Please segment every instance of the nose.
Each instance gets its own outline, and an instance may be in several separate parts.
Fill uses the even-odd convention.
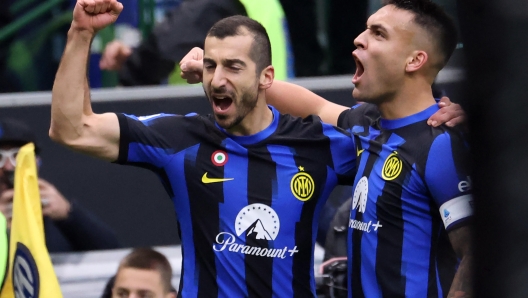
[[[226,85],[226,79],[225,74],[222,68],[221,67],[217,67],[215,70],[211,83],[211,87],[215,88],[215,89],[223,87]]]
[[[354,45],[359,49],[365,49],[367,44],[366,43],[366,37],[365,39],[366,30],[365,30],[357,36],[354,40]]]

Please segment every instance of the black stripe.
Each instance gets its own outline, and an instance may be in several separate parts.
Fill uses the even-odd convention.
[[[377,199],[376,210],[377,218],[383,227],[378,230],[378,242],[376,252],[376,274],[381,290],[383,297],[405,297],[406,277],[402,272],[403,238],[404,240],[404,225],[402,199],[403,186],[410,178],[412,167],[407,161],[405,157],[400,156],[402,163],[402,169],[399,175],[393,180],[386,181],[381,194]],[[414,146],[406,141],[400,150],[406,152],[411,150],[405,146]],[[387,141],[392,134],[392,133],[387,135]],[[398,135],[403,138],[401,134]]]
[[[260,203],[271,207],[273,189],[276,189],[277,178],[276,175],[276,165],[273,161],[270,154],[264,146],[257,149],[248,149],[248,155],[249,159],[248,164],[248,179],[247,183],[248,199],[248,204]],[[245,264],[246,284],[248,292],[248,297],[252,298],[255,297],[272,297],[272,273],[273,259],[260,256],[256,256],[247,254],[245,257]],[[263,248],[271,248],[267,240],[263,239],[257,239],[246,236],[246,245]]]
[[[212,249],[213,241],[219,233],[219,203],[224,202],[223,193],[223,183],[202,184],[201,179],[203,173],[195,169],[207,169],[209,177],[223,177],[223,167],[218,167],[212,166],[211,159],[211,154],[217,149],[207,146],[200,146],[197,153],[196,161],[190,160],[186,158],[184,162],[184,168],[189,199],[191,218],[193,230],[193,237],[195,253],[195,264],[198,275],[198,298],[205,297],[218,297],[218,291],[215,255]]]
[[[327,167],[320,166],[323,164],[333,167],[333,161],[330,149],[330,139],[323,134],[322,124],[317,123],[310,132],[312,139],[321,135],[321,141],[317,142],[309,142],[310,145],[304,144],[296,144],[292,147],[294,154],[294,159],[297,167],[303,167],[305,172],[311,176],[314,181],[314,192],[311,198],[304,202],[299,221],[295,224],[295,244],[299,251],[293,255],[292,270],[292,277],[293,297],[300,298],[313,297],[315,294],[309,286],[311,282],[310,274],[313,270],[310,265],[313,257],[312,244],[312,234],[317,231],[312,231],[312,224],[316,219],[314,213],[325,186],[327,177]]]
[[[378,197],[376,207],[378,219],[384,228],[378,229],[378,241],[376,253],[376,273],[381,289],[382,297],[405,297],[406,276],[402,274],[401,269],[403,249],[403,231],[404,225],[402,203],[401,197],[402,193],[402,189],[400,180],[407,176],[404,164],[402,172],[394,181],[386,181],[381,196]],[[390,222],[384,222],[383,219],[391,218]]]
[[[164,168],[159,168],[149,163],[141,162],[132,162],[125,165],[129,165],[144,168],[149,170],[153,172],[157,175],[170,198],[174,198],[174,193],[170,181],[166,172]]]
[[[352,283],[351,287],[352,291],[352,297],[357,298],[364,298],[365,296],[362,286],[361,271],[361,240],[364,232],[353,228],[352,233],[352,237],[353,249],[352,254],[353,258],[352,263]],[[368,151],[369,155],[362,174],[361,177],[369,177],[371,172],[378,157],[378,155],[381,150],[380,142],[385,142],[387,139],[382,139],[380,134],[376,139],[369,141],[369,147],[362,155]],[[363,213],[357,211],[354,219],[358,221],[363,221]],[[356,143],[361,143],[360,139],[356,136],[354,136]]]
[[[122,114],[118,113],[117,112],[117,116],[120,129],[119,151],[117,160],[113,162],[120,164],[123,164],[127,162],[128,158],[128,151],[130,140],[130,129],[128,123],[128,117]]]
[[[436,267],[438,248],[438,244],[440,224],[440,220],[435,220],[435,215],[431,214],[432,219],[430,232],[431,236],[431,244],[429,265],[428,276],[428,286],[427,297],[438,297],[437,274]],[[438,208],[435,203],[431,199],[430,206],[431,213],[435,212]]]

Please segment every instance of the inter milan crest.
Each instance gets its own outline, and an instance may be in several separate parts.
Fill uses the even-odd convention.
[[[211,160],[214,165],[219,166],[223,166],[227,163],[228,159],[228,157],[227,153],[221,150],[218,150],[214,152],[213,153],[211,156]]]
[[[18,242],[14,258],[13,271],[13,287],[16,298],[38,298],[40,289],[38,267],[37,269],[36,263],[29,249],[22,243]]]
[[[298,199],[302,201],[306,201],[310,199],[313,195],[315,186],[314,181],[310,175],[304,171],[304,167],[299,166],[299,172],[295,175],[293,177],[290,184],[293,195]]]
[[[393,180],[397,178],[401,172],[403,167],[403,163],[396,152],[394,152],[388,156],[384,163],[382,170],[382,176],[384,180]]]

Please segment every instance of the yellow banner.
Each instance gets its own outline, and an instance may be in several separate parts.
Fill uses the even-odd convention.
[[[4,286],[0,295],[1,298],[46,298],[50,297],[57,298],[62,298],[59,284],[54,271],[45,242],[41,204],[38,182],[34,145],[30,143],[22,147],[18,153],[16,159],[14,194],[9,250],[9,271]]]

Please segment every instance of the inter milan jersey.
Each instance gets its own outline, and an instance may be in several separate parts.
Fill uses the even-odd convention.
[[[349,297],[445,297],[453,280],[458,261],[447,236],[448,231],[466,223],[473,212],[470,191],[471,181],[468,175],[467,161],[468,149],[460,134],[444,126],[435,128],[427,125],[426,120],[438,110],[437,104],[411,116],[395,120],[380,119],[378,111],[374,105],[364,104],[343,112],[339,118],[339,126],[351,131],[355,141],[358,169],[353,188],[353,196],[349,224],[349,245],[348,249],[349,275]]]
[[[135,165],[149,169],[158,175],[173,201],[180,227],[183,261],[179,297],[315,297],[315,283],[313,273],[313,256],[319,213],[330,193],[337,184],[353,184],[355,169],[355,155],[350,153],[354,143],[349,132],[321,123],[318,117],[302,119],[280,114],[271,106],[274,118],[270,126],[255,135],[247,136],[230,135],[216,124],[213,116],[189,115],[185,116],[161,114],[143,117],[119,114],[120,138],[119,163]]]

